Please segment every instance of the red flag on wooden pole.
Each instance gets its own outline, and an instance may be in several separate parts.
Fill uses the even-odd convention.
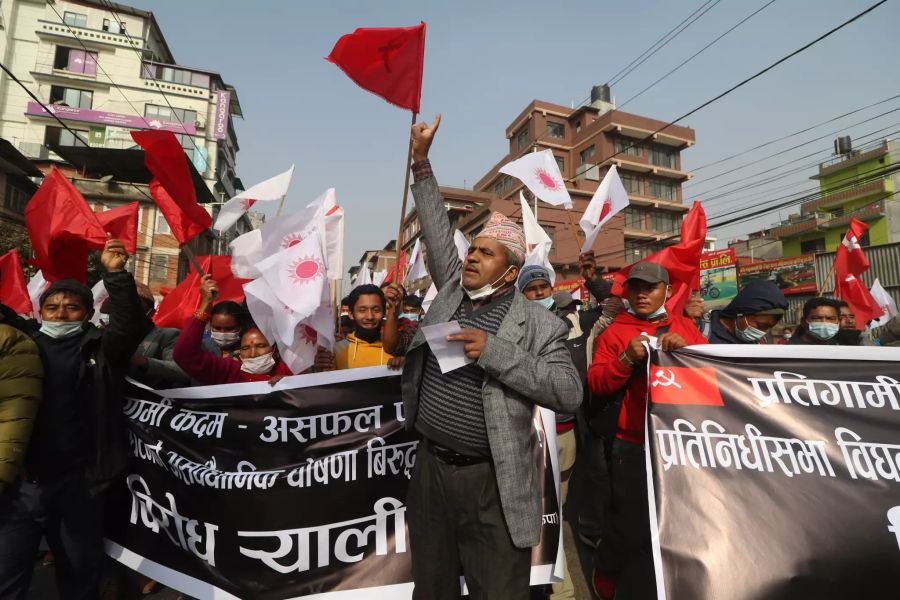
[[[390,103],[418,114],[420,108],[426,27],[424,20],[419,25],[408,27],[384,28],[358,28],[353,33],[342,36],[326,59],[339,67],[359,86],[383,98]]]
[[[179,328],[183,327],[185,320],[197,309],[200,297],[199,289],[200,275],[196,272],[192,272],[173,289],[166,291],[162,300],[154,313],[153,320],[158,327],[168,327]],[[209,273],[219,285],[219,293],[216,301],[231,300],[242,303],[244,297],[243,285],[251,280],[234,277],[231,270],[231,256],[198,256],[197,259],[201,265],[204,272]]]

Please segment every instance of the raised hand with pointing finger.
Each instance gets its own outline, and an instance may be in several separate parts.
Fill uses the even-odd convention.
[[[441,120],[441,115],[439,112],[430,126],[423,122],[418,123],[412,126],[411,134],[412,142],[412,155],[414,162],[419,162],[427,159],[429,150],[433,141],[434,136],[439,127]]]

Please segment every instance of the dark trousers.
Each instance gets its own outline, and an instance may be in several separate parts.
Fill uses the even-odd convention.
[[[590,433],[583,437],[581,448],[579,450],[579,459],[576,469],[579,473],[580,484],[583,491],[579,505],[577,520],[579,533],[592,540],[601,540],[606,536],[611,500],[610,477],[605,448],[607,441],[601,437]]]
[[[72,474],[56,482],[40,483],[22,482],[12,489],[7,497],[0,499],[0,600],[25,600],[27,594],[41,537],[45,536],[54,555],[57,585],[61,600],[91,600],[99,598],[99,586],[103,561],[103,495],[92,496],[82,474]]]
[[[618,575],[615,600],[633,600],[656,599],[657,595],[650,532],[648,492],[644,444],[634,443],[616,439],[613,445],[611,466],[612,503],[608,533],[600,547],[600,569],[611,575]]]
[[[502,513],[493,463],[487,462],[466,466],[453,466],[440,461],[421,443],[419,448],[407,498],[414,589],[413,600],[447,600],[460,598],[460,575],[464,576],[472,600],[529,600],[531,548],[519,549],[513,544]]]

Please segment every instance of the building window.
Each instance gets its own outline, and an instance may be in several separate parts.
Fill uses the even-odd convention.
[[[111,21],[108,19],[103,19],[103,24],[102,29],[107,32],[119,34],[126,34],[126,25],[124,21],[120,21],[117,19]]]
[[[188,85],[210,89],[210,76],[207,74],[194,72],[169,66],[146,63],[145,62],[140,73],[143,78],[156,79],[172,83]]]
[[[55,52],[54,69],[65,70],[70,72],[81,73],[95,76],[97,69],[97,54],[98,53],[58,46]]]
[[[826,250],[826,246],[825,237],[809,240],[801,241],[800,248],[801,253],[804,254],[823,252]]]
[[[155,229],[156,233],[165,234],[170,234],[171,230],[169,226],[162,213],[158,211],[157,214],[156,225]]]
[[[75,146],[88,147],[84,140],[88,140],[89,135],[88,131],[73,129],[74,132],[78,134],[79,138],[77,138],[69,130],[58,127],[47,126],[45,129],[44,144],[46,146],[54,145],[59,146]]]
[[[565,128],[564,124],[550,121],[548,121],[547,125],[549,136],[553,138],[565,138]]]
[[[86,27],[87,23],[87,18],[85,14],[71,12],[65,11],[63,15],[63,20],[65,24],[73,26],[82,27]]]
[[[639,140],[628,138],[616,138],[616,152],[619,154],[623,154],[633,156],[642,156],[642,149]]]
[[[26,192],[7,183],[5,199],[5,206],[12,211],[20,214],[24,214],[25,209],[29,196]]]
[[[557,164],[561,174],[565,174],[565,161],[564,157],[558,156],[554,156],[555,160]]]
[[[671,150],[657,147],[651,148],[650,160],[653,165],[673,169],[675,168],[675,153]]]
[[[625,227],[630,229],[641,230],[645,229],[645,214],[644,210],[637,208],[627,207],[624,209],[625,223]]]
[[[651,194],[652,196],[666,200],[676,200],[676,191],[674,183],[659,179],[651,179]]]
[[[149,119],[156,118],[186,124],[194,124],[197,120],[197,111],[193,110],[175,108],[171,108],[167,106],[162,106],[147,104],[145,107],[145,117]]]
[[[50,104],[57,104],[61,103],[73,108],[92,108],[92,99],[93,93],[87,90],[83,90],[58,86],[51,86],[50,99]]]
[[[661,211],[652,212],[652,230],[659,232],[668,233],[675,232],[680,225],[680,219],[673,213]]]
[[[579,153],[580,163],[581,164],[591,163],[595,155],[595,147],[592,145],[584,149]]]
[[[150,256],[149,273],[149,279],[153,282],[165,282],[168,278],[168,256],[164,255],[154,255],[156,254]]]
[[[499,197],[504,197],[512,187],[512,180],[509,176],[505,175],[501,175],[501,176],[494,185],[493,189],[495,194]]]
[[[640,177],[626,173],[620,173],[620,178],[626,191],[630,194],[638,194],[643,195],[643,182]]]
[[[579,119],[579,121],[577,121],[575,125],[575,129],[576,133],[580,132],[582,128],[582,123]]]
[[[516,135],[517,145],[517,149],[520,150],[524,148],[528,145],[529,139],[529,131],[527,126],[521,129]]]

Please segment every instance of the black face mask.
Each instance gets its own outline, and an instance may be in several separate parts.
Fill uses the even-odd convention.
[[[381,332],[379,326],[372,329],[363,328],[357,324],[354,327],[354,333],[357,338],[368,343],[373,343],[379,340]]]

